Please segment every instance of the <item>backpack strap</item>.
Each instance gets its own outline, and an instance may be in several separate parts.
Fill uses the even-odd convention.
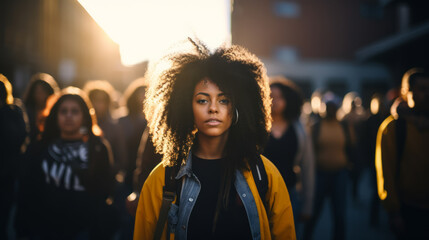
[[[266,204],[265,197],[267,193],[268,189],[268,179],[265,167],[262,160],[261,156],[258,156],[256,160],[256,164],[252,166],[251,167],[252,174],[260,197],[264,204],[266,210]]]
[[[154,240],[160,240],[167,220],[168,213],[170,209],[171,205],[174,200],[176,196],[177,186],[177,182],[175,178],[177,167],[171,167],[167,166],[165,169],[165,184],[163,188],[163,194],[162,203],[159,216],[157,222],[154,236]],[[167,228],[167,240],[169,239],[169,232]]]

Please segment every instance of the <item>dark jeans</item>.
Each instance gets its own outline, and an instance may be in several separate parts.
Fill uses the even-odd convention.
[[[335,240],[345,239],[345,230],[346,208],[346,194],[348,173],[345,169],[338,171],[330,172],[317,170],[316,177],[316,189],[314,202],[313,215],[310,221],[306,225],[304,229],[304,239],[307,240],[312,239],[313,232],[318,219],[324,205],[324,200],[329,197],[331,201],[331,209],[333,210],[334,224],[334,233],[333,235]]]

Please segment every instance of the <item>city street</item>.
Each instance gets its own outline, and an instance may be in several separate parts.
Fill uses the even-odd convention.
[[[389,229],[387,215],[382,206],[380,204],[379,219],[379,227],[370,227],[370,212],[372,188],[371,184],[369,171],[365,170],[362,174],[359,185],[357,201],[353,203],[351,184],[350,178],[348,183],[347,202],[347,217],[346,232],[347,240],[372,240],[394,239],[394,236]],[[314,237],[315,240],[319,240],[332,239],[332,220],[331,215],[330,202],[325,200],[325,204],[320,218],[316,226]]]

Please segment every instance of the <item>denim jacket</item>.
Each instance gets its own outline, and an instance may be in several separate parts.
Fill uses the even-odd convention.
[[[179,208],[176,204],[172,204],[168,216],[168,225],[171,233],[175,233],[175,239],[187,239],[187,230],[190,216],[201,188],[201,185],[198,179],[192,171],[192,154],[189,154],[186,164],[181,167],[176,177],[179,181],[183,176],[183,180]],[[260,226],[257,208],[254,197],[242,173],[237,170],[234,184],[237,192],[241,199],[245,208],[247,214],[253,240],[261,240]]]
[[[253,239],[260,239],[264,240],[277,239],[296,239],[292,209],[288,192],[282,176],[274,165],[269,160],[262,156],[262,160],[267,174],[268,182],[268,191],[263,201],[260,197],[251,171],[237,171],[234,183],[236,189],[244,205],[249,221],[250,228]],[[161,162],[152,172],[144,184],[141,192],[136,214],[134,234],[134,240],[142,240],[153,239],[154,234],[162,203],[163,187],[165,184],[165,169]],[[192,160],[189,156],[186,164],[181,167],[176,177],[178,179],[182,179],[182,185],[179,208],[174,202],[170,209],[168,218],[168,232],[166,226],[163,232],[162,239],[166,239],[167,233],[170,232],[170,239],[186,239],[189,218],[199,193],[201,186],[198,179],[192,172]]]

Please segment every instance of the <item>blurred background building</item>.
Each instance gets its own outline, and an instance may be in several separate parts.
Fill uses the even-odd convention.
[[[275,1],[235,0],[232,15],[232,37],[233,43],[244,45],[264,60],[270,75],[283,75],[298,83],[308,98],[315,89],[330,90],[341,96],[350,91],[355,91],[361,94],[365,105],[368,106],[370,97],[374,92],[385,92],[390,88],[398,85],[404,72],[411,67],[424,64],[428,47],[426,43],[429,36],[428,25],[429,15],[424,13],[423,1],[357,0],[348,1],[334,0],[315,1],[305,0]]]
[[[269,75],[282,75],[295,81],[303,90],[308,99],[315,89],[329,89],[342,96],[351,90],[360,93],[367,106],[370,96],[375,92],[385,92],[390,88],[399,84],[402,74],[410,67],[426,64],[425,56],[429,47],[426,43],[429,37],[429,15],[424,12],[424,1],[412,0],[352,0],[348,1],[334,0],[315,1],[307,0],[231,0],[231,33],[232,43],[243,45],[263,60],[267,67]],[[22,94],[32,74],[36,72],[47,72],[54,76],[61,86],[74,85],[80,87],[89,79],[106,79],[121,91],[134,79],[143,75],[146,70],[147,62],[143,62],[133,66],[124,66],[121,62],[119,48],[90,16],[78,1],[72,0],[5,0],[0,3],[1,12],[0,19],[0,71],[10,79],[18,97]]]
[[[2,11],[0,23],[0,71],[10,79],[18,96],[23,92],[32,74],[39,72],[45,72],[51,74],[59,83],[61,87],[71,85],[82,87],[85,81],[92,79],[106,79],[119,89],[123,89],[124,81],[129,82],[145,73],[146,62],[132,68],[126,67],[121,64],[118,45],[113,42],[77,1],[71,0],[30,0],[14,1],[8,0],[0,2]]]

